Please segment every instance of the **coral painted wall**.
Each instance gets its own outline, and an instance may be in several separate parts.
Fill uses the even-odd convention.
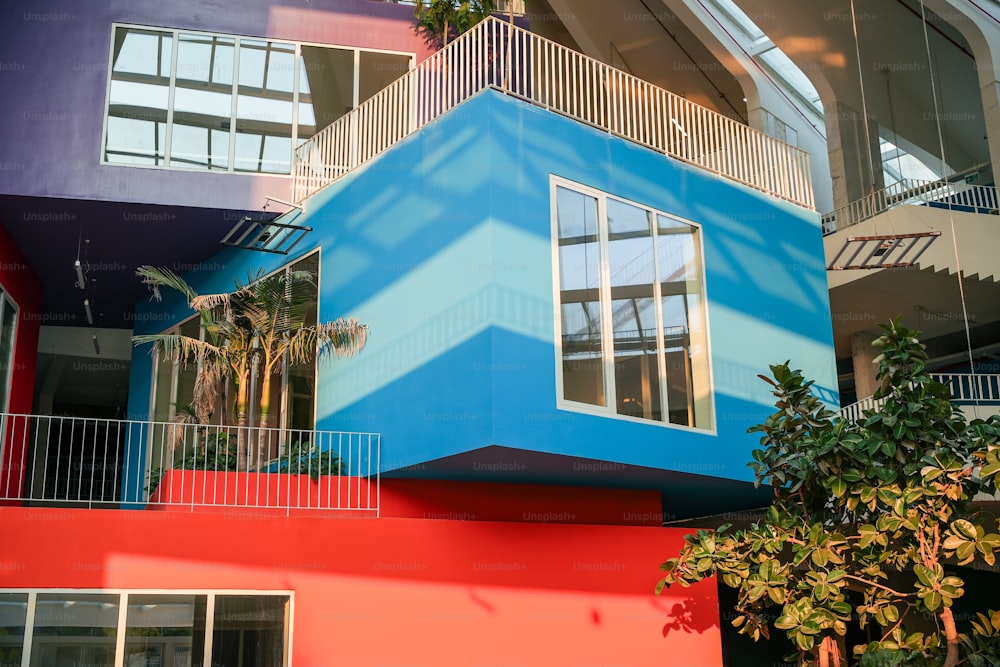
[[[653,593],[658,564],[679,548],[685,530],[663,528],[415,519],[332,519],[328,517],[274,517],[241,510],[219,515],[174,512],[1,508],[0,527],[5,546],[0,556],[0,588],[59,588],[265,590],[293,590],[292,665],[305,666],[429,665],[434,667],[682,664],[686,667],[722,665],[717,594],[713,581],[657,598]]]

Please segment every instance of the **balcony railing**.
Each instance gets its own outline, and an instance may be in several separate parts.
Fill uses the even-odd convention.
[[[128,507],[154,509],[210,507],[238,507],[291,510],[361,510],[379,513],[381,440],[379,434],[308,430],[274,429],[0,413],[0,501],[19,501],[32,505],[48,504],[96,508]]]
[[[997,191],[995,186],[981,186],[944,181],[924,181],[913,179],[904,179],[891,186],[855,201],[845,207],[823,216],[822,221],[824,234],[829,234],[864,221],[903,204],[928,206],[977,213],[994,213],[999,209]]]
[[[295,152],[294,197],[298,203],[386,150],[398,142],[487,87],[563,115],[809,209],[814,209],[808,154],[799,149],[617,69],[495,18],[490,17],[297,148]]]
[[[952,395],[952,403],[958,405],[989,404],[995,405],[1000,404],[1000,374],[944,373],[945,374],[930,373],[931,380],[947,385]],[[857,420],[862,419],[865,411],[877,409],[886,399],[875,399],[871,396],[842,408],[839,414],[846,419]]]

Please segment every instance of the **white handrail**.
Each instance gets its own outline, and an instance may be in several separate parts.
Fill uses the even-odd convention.
[[[0,499],[85,507],[148,506],[158,507],[179,506],[190,508],[202,506],[246,507],[275,509],[378,510],[380,475],[380,435],[373,433],[247,427],[0,413]]]
[[[846,206],[823,216],[823,232],[827,234],[855,225],[898,206],[906,204],[931,205],[961,209],[972,209],[979,212],[992,212],[999,209],[997,191],[994,186],[983,186],[950,182],[945,180],[931,181],[924,181],[913,179],[903,179],[890,186],[857,200]]]
[[[964,373],[930,373],[931,380],[947,385],[952,395],[951,400],[956,403],[967,403],[972,402],[995,403],[1000,402],[1000,374]],[[885,402],[884,398],[876,400],[872,395],[866,398],[844,407],[839,412],[840,416],[846,419],[857,420],[862,419],[865,411],[876,409]]]
[[[487,87],[574,119],[788,201],[814,210],[809,158],[804,151],[626,73],[491,16],[297,148],[294,163],[294,199],[299,203]]]

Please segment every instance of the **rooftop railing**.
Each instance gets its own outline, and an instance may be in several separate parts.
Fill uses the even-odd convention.
[[[488,87],[584,123],[777,197],[813,210],[814,204],[808,155],[801,150],[608,65],[493,17],[487,19],[297,148],[294,163],[294,198],[298,203],[378,155],[412,133]]]
[[[912,179],[904,179],[888,187],[857,200],[839,210],[824,215],[822,219],[823,233],[829,234],[857,224],[904,204],[929,206],[978,213],[995,213],[999,207],[996,187],[950,182],[945,180],[927,181]]]
[[[358,510],[378,513],[380,492],[380,438],[379,434],[310,430],[278,429],[0,413],[0,501],[18,501],[23,504],[97,508],[123,507],[157,509],[213,507],[282,510]]]
[[[947,385],[952,395],[952,403],[958,405],[989,404],[1000,404],[1000,374],[948,373],[930,373],[931,380]],[[873,410],[881,406],[885,399],[876,399],[871,396],[841,408],[839,415],[847,419],[856,420],[862,419],[866,410]]]

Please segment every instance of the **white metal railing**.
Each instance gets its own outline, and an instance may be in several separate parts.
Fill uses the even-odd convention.
[[[1000,374],[951,373],[943,374],[930,373],[932,379],[948,386],[955,403],[974,403],[978,401],[988,403],[1000,402]]]
[[[295,149],[294,198],[298,203],[487,87],[491,88],[590,125],[788,201],[813,209],[814,203],[808,155],[804,151],[619,70],[498,19],[488,18],[408,73]]]
[[[87,507],[111,507],[210,506],[293,509],[370,510],[378,513],[380,492],[380,438],[379,434],[308,430],[266,429],[226,426],[0,413],[0,500]]]
[[[929,373],[931,379],[947,386],[951,393],[953,403],[961,404],[978,403],[1000,403],[1000,374],[952,373]],[[839,412],[840,416],[847,419],[856,420],[862,419],[865,411],[876,409],[885,402],[885,398],[876,400],[872,395],[857,402],[844,407]]]
[[[927,181],[904,179],[894,184],[853,202],[845,207],[824,215],[822,219],[824,234],[829,234],[864,221],[898,206],[906,204],[944,207],[983,213],[995,212],[999,209],[997,191],[994,186],[982,186],[949,182],[945,180]]]
[[[506,14],[512,11],[515,16],[521,16],[526,14],[525,5],[525,0],[494,0],[493,4],[494,8],[494,13],[502,14]],[[380,0],[380,1],[393,4],[416,5],[416,0]]]

